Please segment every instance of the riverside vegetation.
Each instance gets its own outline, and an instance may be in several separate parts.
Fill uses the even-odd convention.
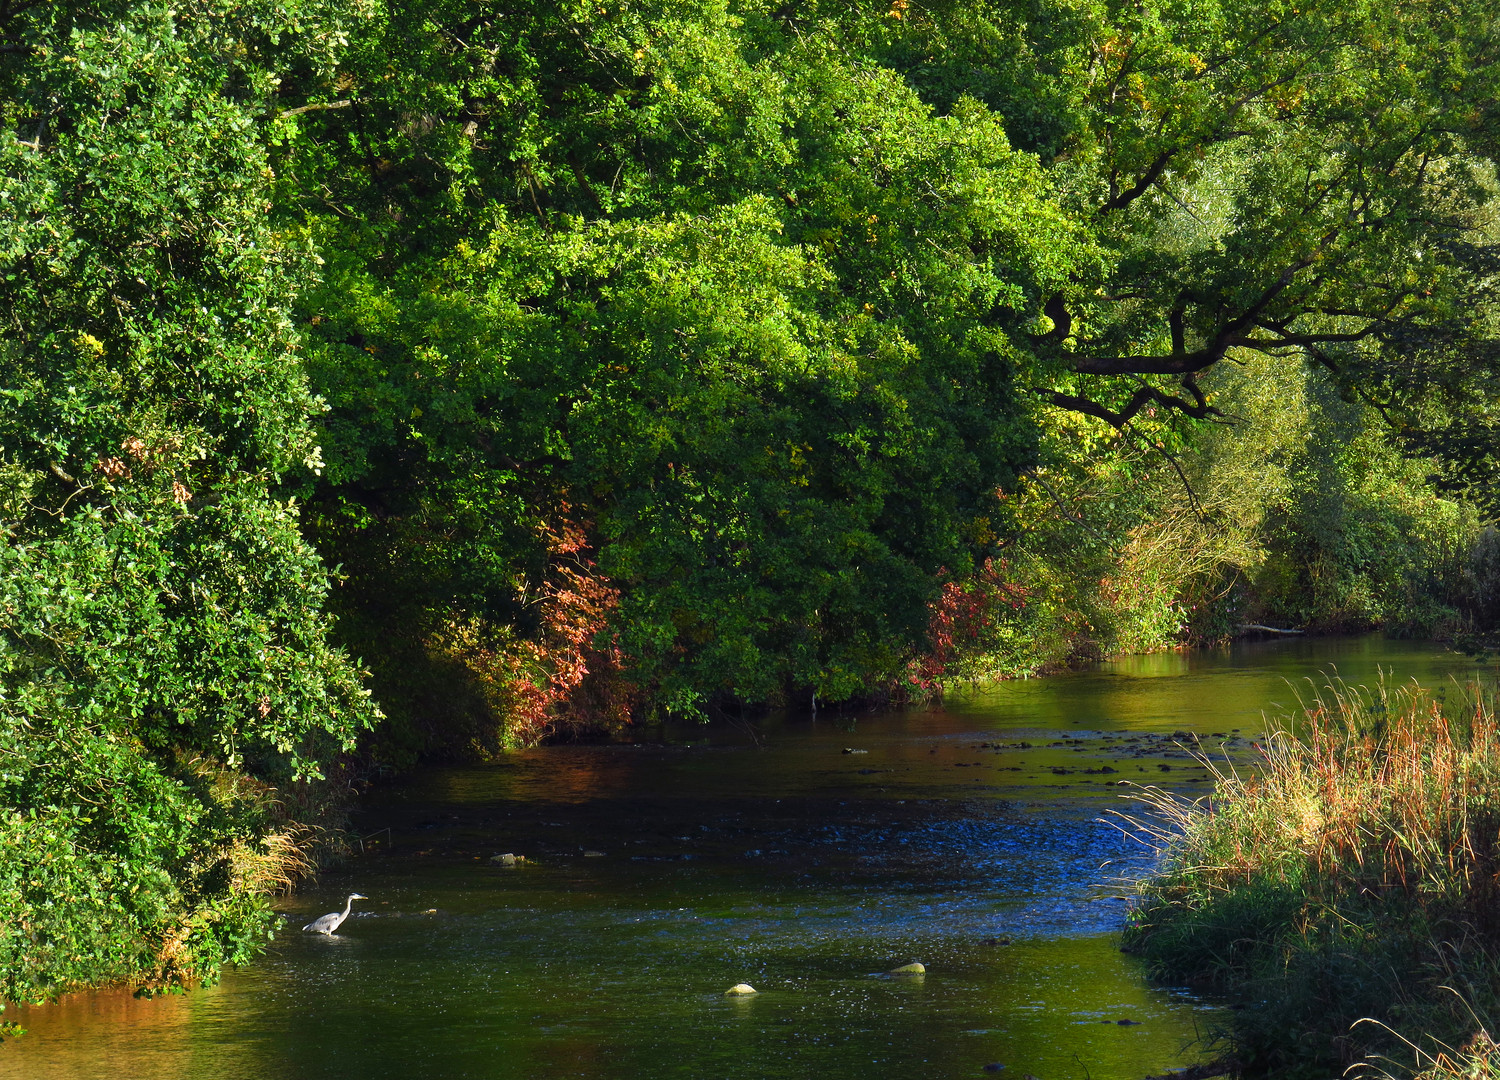
[[[1144,797],[1158,813],[1144,829],[1163,846],[1163,862],[1145,883],[1124,940],[1161,975],[1219,989],[1235,1003],[1229,1042],[1238,1064],[1250,1072],[1292,1077],[1334,1075],[1353,1062],[1407,1066],[1427,1077],[1488,1077],[1500,1067],[1500,1050],[1492,1036],[1500,1008],[1500,721],[1488,696],[1436,695],[1413,686],[1369,689],[1329,686],[1268,738],[1253,775],[1220,774],[1213,796],[1189,803],[1156,789]]]
[[[28,1001],[107,981],[173,988],[252,955],[270,930],[265,899],[334,848],[344,801],[372,771],[717,711],[923,696],[957,681],[1044,670],[1093,656],[1225,639],[1246,623],[1439,635],[1484,649],[1500,623],[1497,430],[1496,183],[1500,34],[1485,8],[1441,2],[966,3],[554,2],[51,2],[0,5],[0,889],[0,998]]]

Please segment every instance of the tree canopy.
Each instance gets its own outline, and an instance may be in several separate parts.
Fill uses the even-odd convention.
[[[1002,652],[1058,611],[1085,627],[1093,602],[1141,614],[1122,642],[1155,645],[1183,631],[1183,608],[1227,604],[1253,515],[1286,533],[1262,544],[1292,593],[1302,553],[1347,564],[1349,588],[1285,610],[1374,612],[1474,530],[1466,513],[1414,495],[1399,513],[1431,534],[1397,553],[1390,494],[1432,477],[1493,517],[1499,512],[1495,208],[1500,16],[1443,0],[857,2],[734,0],[177,4],[50,0],[0,5],[0,823],[0,968],[12,997],[148,970],[211,973],[266,926],[243,881],[276,844],[273,790],[317,777],[360,747],[383,762],[539,739],[569,723],[607,725],[728,707],[920,691],[963,664],[960,639],[982,633]],[[1286,481],[1282,504],[1243,497],[1248,464]],[[1198,483],[1205,496],[1166,494],[1162,477]],[[1331,474],[1312,460],[1348,433]],[[1310,476],[1358,493],[1323,500]],[[1252,450],[1254,424],[1286,450]],[[1402,464],[1366,422],[1380,415]]]
[[[313,379],[330,403],[320,501],[341,537],[359,516],[441,537],[445,600],[525,624],[524,602],[496,611],[518,573],[545,574],[536,516],[578,515],[599,570],[622,591],[612,625],[637,683],[679,707],[718,693],[759,699],[780,682],[837,698],[896,668],[922,638],[936,583],[994,557],[1008,526],[1002,493],[1028,468],[1050,405],[1176,444],[1183,419],[1225,419],[1199,383],[1212,366],[1250,352],[1321,365],[1386,414],[1414,454],[1436,455],[1447,478],[1483,497],[1490,474],[1495,27],[1448,4],[804,4],[542,4],[507,12],[471,2],[387,8],[331,76],[281,84],[298,133],[286,143],[287,210],[310,230],[327,261],[323,287],[305,302]]]

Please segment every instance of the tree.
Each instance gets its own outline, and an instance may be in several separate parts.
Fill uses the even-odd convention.
[[[305,313],[321,344],[310,361],[316,383],[333,406],[324,443],[330,466],[318,499],[329,558],[351,563],[350,518],[377,532],[414,527],[431,539],[451,593],[424,601],[527,625],[525,596],[546,574],[540,524],[569,508],[587,524],[591,557],[622,594],[612,627],[632,680],[652,700],[687,711],[715,695],[761,701],[786,689],[839,700],[899,671],[922,634],[940,570],[964,575],[989,542],[973,530],[1029,460],[1031,435],[1011,341],[986,323],[993,308],[1065,286],[1079,253],[1036,160],[1011,148],[998,117],[970,103],[938,117],[895,75],[845,47],[832,21],[792,28],[766,10],[679,3],[608,8],[543,5],[520,13],[450,2],[417,10],[396,5],[336,82],[283,87],[289,107],[348,99],[349,107],[300,114],[301,141],[288,150],[289,194],[327,261],[326,286]]]
[[[268,219],[267,108],[283,50],[317,57],[318,35],[339,27],[316,7],[220,5],[212,1],[184,6],[55,4],[8,7],[0,17],[0,216],[0,315],[0,743],[0,996],[14,1001],[108,980],[212,978],[222,963],[251,953],[270,920],[246,879],[268,827],[264,783],[313,775],[375,715],[354,664],[327,641],[327,574],[299,533],[297,507],[271,493],[280,476],[317,466],[310,418],[320,407],[308,389],[284,302],[308,281],[312,258],[297,237],[275,231]]]
[[[1385,411],[1412,453],[1448,460],[1470,482],[1494,485],[1493,421],[1485,418],[1495,390],[1496,238],[1493,225],[1500,41],[1494,21],[1466,5],[1420,0],[1410,3],[1076,5],[1061,21],[1078,27],[1068,45],[1033,40],[1072,84],[1072,122],[1049,150],[1060,198],[1106,256],[1041,303],[1042,325],[1027,335],[1042,399],[1124,427],[1150,409],[1204,420],[1220,415],[1198,386],[1204,371],[1247,351],[1312,362],[1336,374],[1348,392]],[[1027,6],[996,5],[989,17],[1015,34]],[[1035,316],[1035,308],[1022,308],[1012,325]],[[989,102],[1007,114],[1009,101]]]

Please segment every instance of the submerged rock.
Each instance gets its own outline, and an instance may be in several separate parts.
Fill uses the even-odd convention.
[[[733,986],[725,992],[725,996],[744,996],[753,995],[759,993],[753,987],[745,983],[741,983]]]
[[[913,962],[890,970],[887,974],[895,976],[909,976],[924,975],[926,971],[925,966],[919,962]]]

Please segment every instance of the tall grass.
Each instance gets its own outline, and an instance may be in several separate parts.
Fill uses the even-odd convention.
[[[1157,788],[1143,790],[1147,812],[1127,820],[1163,853],[1155,873],[1141,884],[1125,947],[1144,956],[1159,976],[1196,983],[1223,993],[1236,1005],[1227,1039],[1247,1071],[1323,1077],[1376,1053],[1436,1076],[1489,1076],[1500,1066],[1481,1016],[1500,1016],[1500,732],[1492,700],[1477,691],[1448,691],[1445,699],[1412,685],[1368,690],[1334,682],[1259,744],[1260,759],[1249,773],[1221,772],[1214,795],[1189,803]]]

